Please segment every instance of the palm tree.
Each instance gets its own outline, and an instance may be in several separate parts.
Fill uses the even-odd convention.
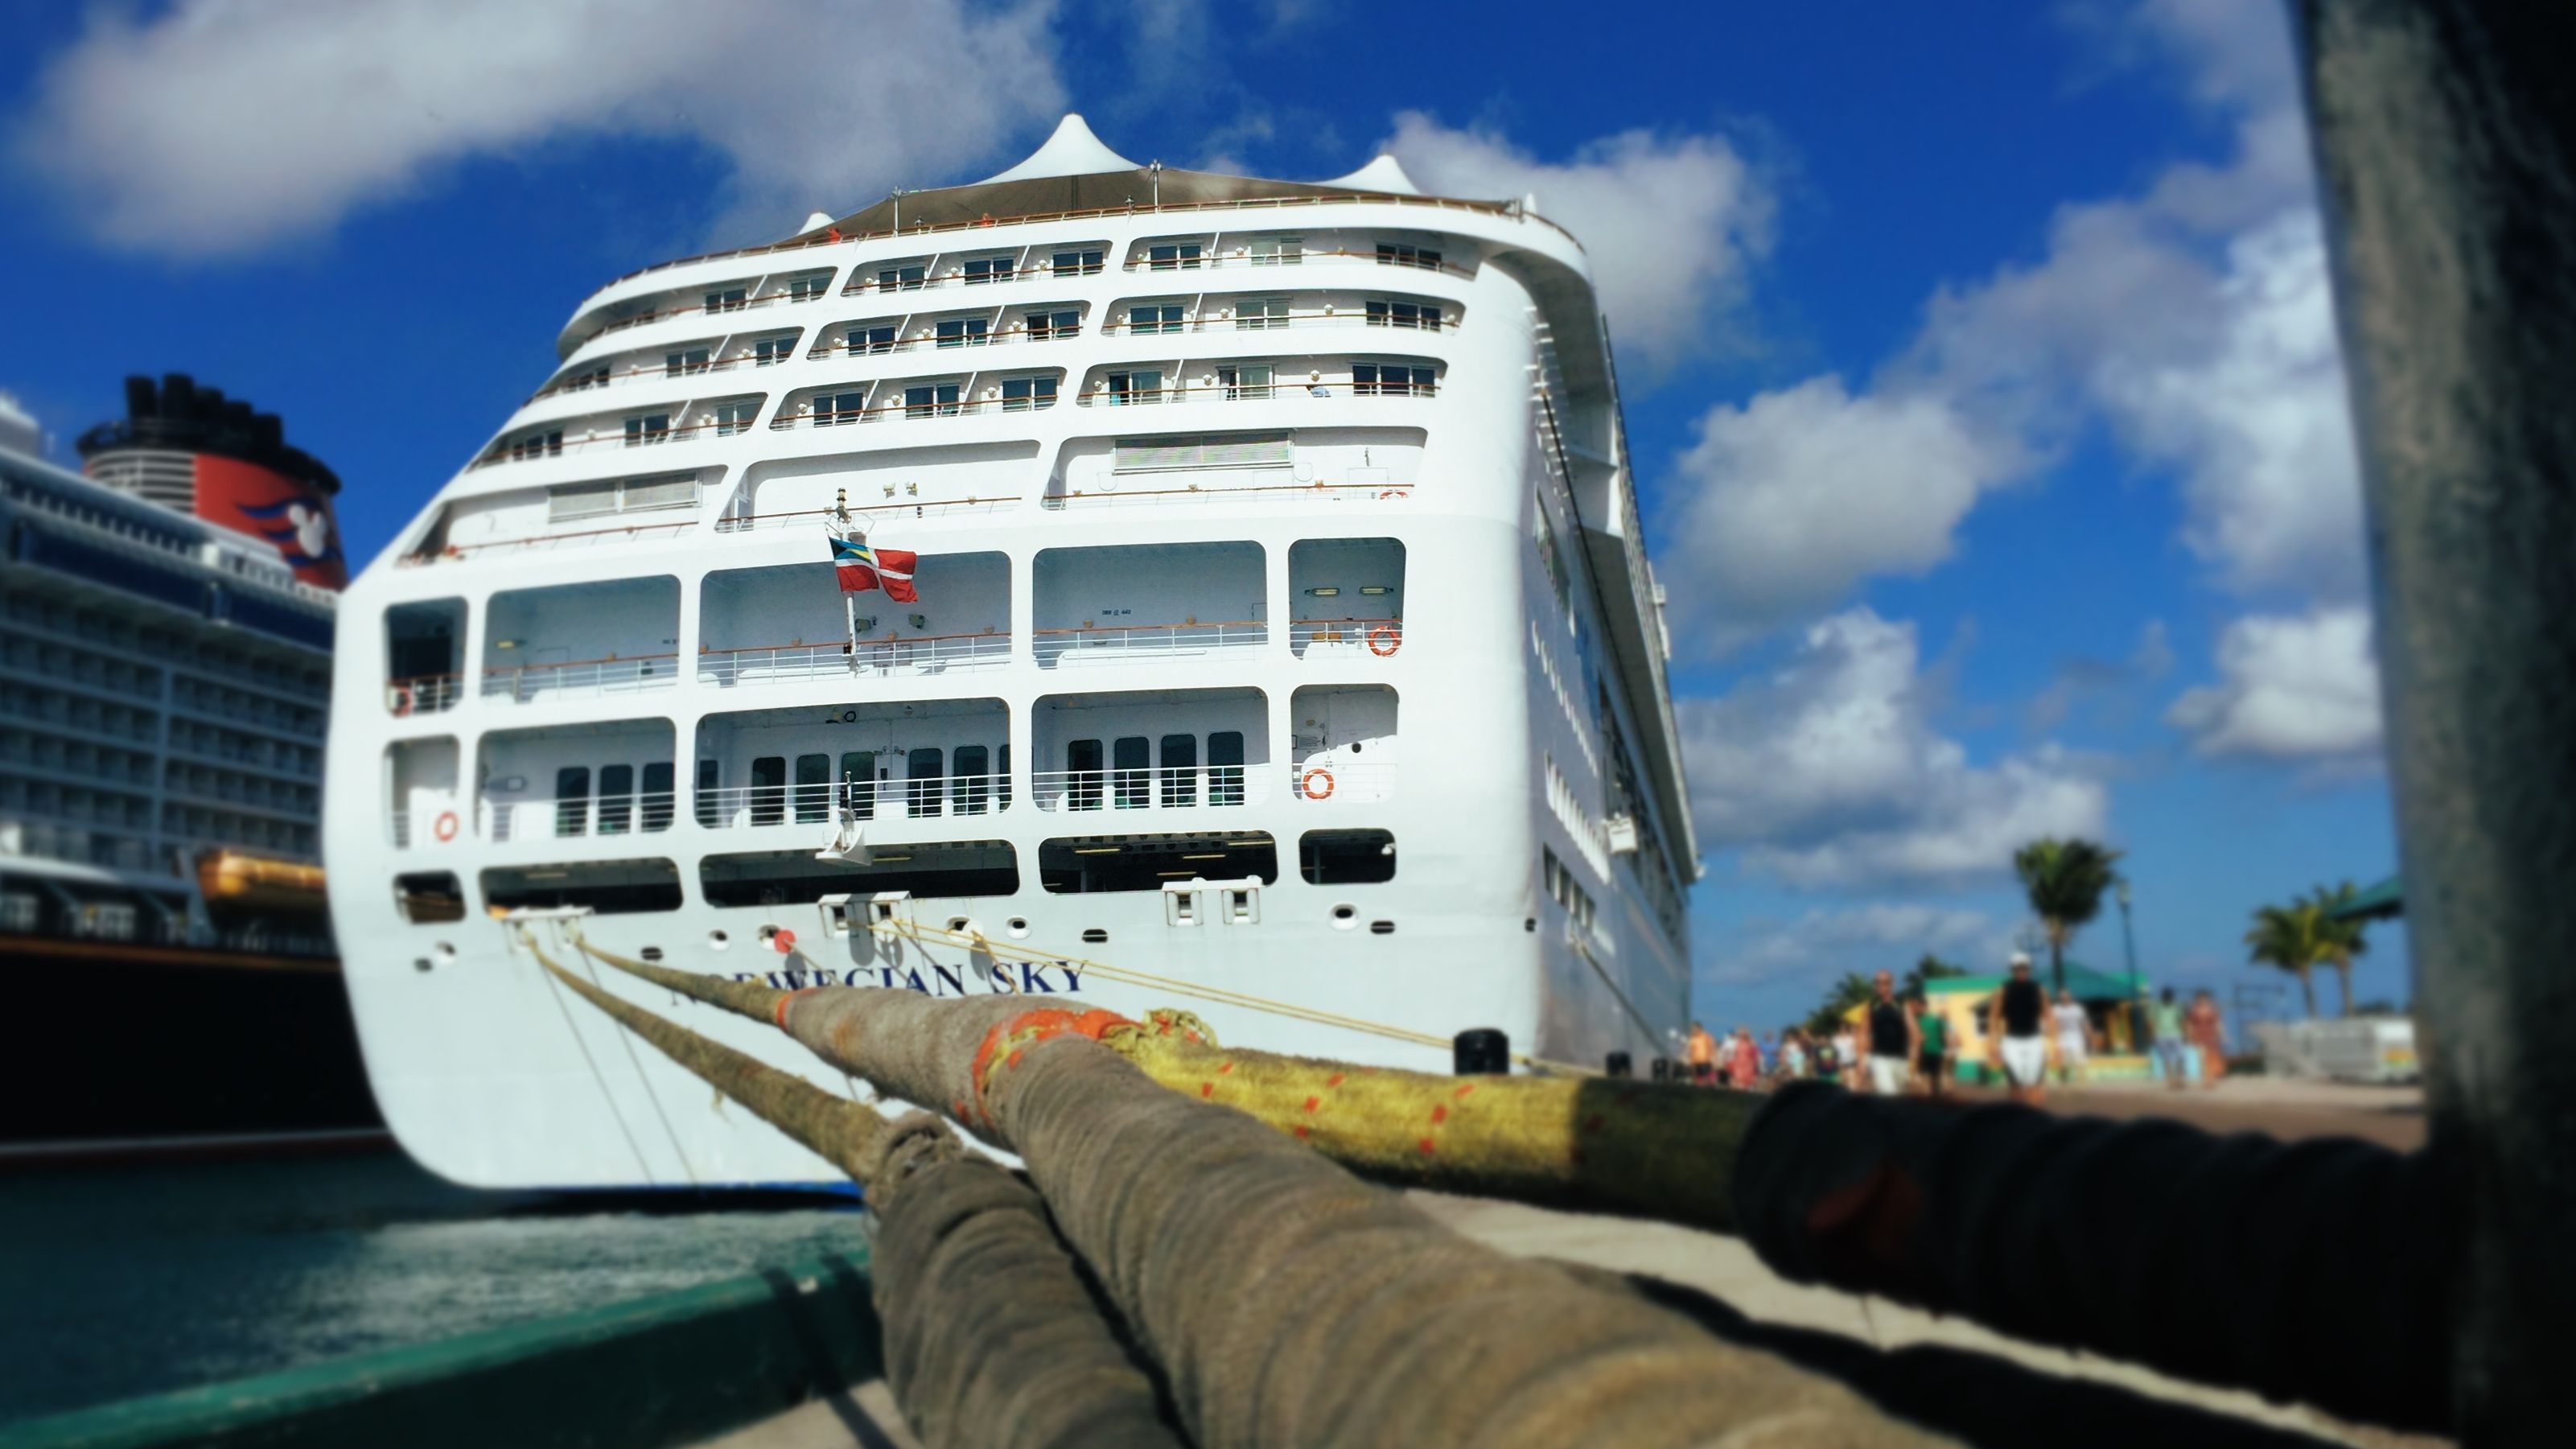
[[[2064,950],[2076,931],[2099,913],[2102,895],[2117,879],[2112,867],[2122,854],[2087,839],[2046,837],[2030,842],[2015,853],[2013,865],[2050,945],[2053,989],[2064,990]]]
[[[1805,1027],[1812,1034],[1829,1035],[1839,1028],[1845,1014],[1853,1007],[1869,1000],[1874,996],[1874,987],[1870,979],[1848,972],[1828,989],[1824,1002],[1806,1019]]]
[[[1929,983],[1943,978],[1964,976],[1970,974],[1965,967],[1942,961],[1927,950],[1913,968],[1909,970],[1899,984],[1898,993],[1900,997],[1922,999],[1927,997]]]
[[[2303,899],[2287,906],[2262,906],[2254,912],[2254,925],[2244,936],[2252,962],[2270,965],[2295,975],[2301,986],[2308,1016],[2317,1015],[2312,980],[2312,967],[2329,958],[2320,928],[2325,925],[2321,908],[2314,900]]]
[[[2348,880],[2331,889],[2320,884],[2309,899],[2318,914],[2317,934],[2322,963],[2332,966],[2338,972],[2342,1016],[2352,1015],[2352,991],[2350,975],[2353,957],[2366,952],[2365,924],[2358,920],[2338,919],[2334,913],[2358,895],[2357,887]]]

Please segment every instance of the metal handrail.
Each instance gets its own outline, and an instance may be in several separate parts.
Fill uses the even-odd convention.
[[[761,828],[782,825],[839,825],[849,821],[981,817],[1009,808],[1013,783],[1007,774],[987,774],[775,785],[736,785],[696,791],[692,807],[699,825],[710,829]]]
[[[548,441],[514,456],[511,443],[498,443],[467,465],[468,471],[509,463],[540,461],[567,453],[609,444],[630,448],[658,447],[698,440],[696,436],[712,429],[718,437],[750,432],[753,425],[747,421],[710,419],[701,422],[672,424],[658,431],[627,434],[622,426],[615,432],[594,429],[577,437],[567,437],[559,443]],[[766,402],[766,395],[754,399],[755,405]]]
[[[1076,404],[1083,407],[1159,405],[1190,394],[1222,393],[1225,401],[1279,401],[1293,397],[1328,398],[1336,396],[1334,389],[1347,389],[1353,397],[1435,397],[1439,392],[1438,384],[1327,382],[1299,382],[1292,380],[1260,384],[1235,384],[1167,385],[1151,389],[1117,393],[1103,389],[1076,394]]]
[[[396,718],[418,713],[438,713],[453,708],[462,696],[462,674],[457,671],[437,674],[390,678],[387,683],[387,709]]]
[[[1032,797],[1039,810],[1051,812],[1128,809],[1219,808],[1266,804],[1275,771],[1264,764],[1037,771],[1032,774]]]
[[[476,802],[474,814],[476,835],[493,843],[525,838],[603,836],[667,831],[676,819],[677,791],[639,791],[621,794],[568,797],[486,796]]]
[[[1403,641],[1403,621],[1400,616],[1374,618],[1296,619],[1289,622],[1289,642],[1293,651],[1301,656],[1316,645],[1347,645],[1349,650],[1332,652],[1364,652],[1379,657],[1391,657],[1399,650]]]
[[[994,511],[1016,508],[1023,501],[1019,496],[985,497],[970,495],[961,499],[933,500],[914,499],[901,502],[867,505],[848,505],[846,511],[851,514],[904,513],[920,518],[930,511],[977,508]],[[715,522],[715,533],[732,533],[793,526],[797,521],[810,521],[829,525],[842,510],[836,506],[765,514],[738,514],[721,517]]]
[[[1011,636],[998,633],[934,635],[858,640],[855,656],[849,640],[722,649],[702,648],[698,657],[697,679],[722,687],[848,676],[855,673],[884,673],[906,668],[927,672],[998,667],[1007,664],[1011,653]]]
[[[1032,630],[1036,659],[1041,668],[1057,668],[1068,655],[1123,657],[1159,657],[1224,649],[1248,649],[1266,646],[1269,636],[1267,623],[1260,621],[1216,621],[1079,627]]]
[[[480,692],[483,697],[508,696],[513,703],[527,702],[541,694],[594,695],[613,691],[667,688],[678,683],[675,652],[617,658],[485,668]]]

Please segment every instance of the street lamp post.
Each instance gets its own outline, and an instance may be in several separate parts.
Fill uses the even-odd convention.
[[[2115,897],[2122,919],[2125,957],[2127,969],[2129,994],[2134,1000],[2139,990],[2139,985],[2131,919],[2131,885],[2124,876],[2117,883]]]

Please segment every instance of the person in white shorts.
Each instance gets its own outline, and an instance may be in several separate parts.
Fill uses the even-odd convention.
[[[1866,1064],[1869,1088],[1876,1095],[1895,1096],[1905,1091],[1920,1044],[1919,1028],[1895,996],[1893,974],[1882,970],[1873,977],[1873,996],[1864,1015],[1868,1053]]]
[[[2061,988],[2051,1015],[2056,1032],[2061,1084],[2069,1085],[2081,1076],[2086,1066],[2093,1034],[2092,1024],[2084,1009],[2072,996],[2071,992]]]
[[[1994,1036],[1996,1054],[2007,1077],[2012,1099],[2035,1106],[2042,1098],[2047,1060],[2047,1041],[2043,1031],[2048,1013],[2046,991],[2033,979],[2030,957],[2017,951],[2010,958],[2010,975],[1990,1000],[1986,1024]]]

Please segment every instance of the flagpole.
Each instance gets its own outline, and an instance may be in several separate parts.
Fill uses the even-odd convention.
[[[855,610],[855,595],[845,589],[843,593],[848,643],[847,656],[849,673],[856,677],[860,668],[858,631]],[[837,536],[846,538],[853,524],[846,503],[846,489],[837,490],[834,519],[840,531]]]

